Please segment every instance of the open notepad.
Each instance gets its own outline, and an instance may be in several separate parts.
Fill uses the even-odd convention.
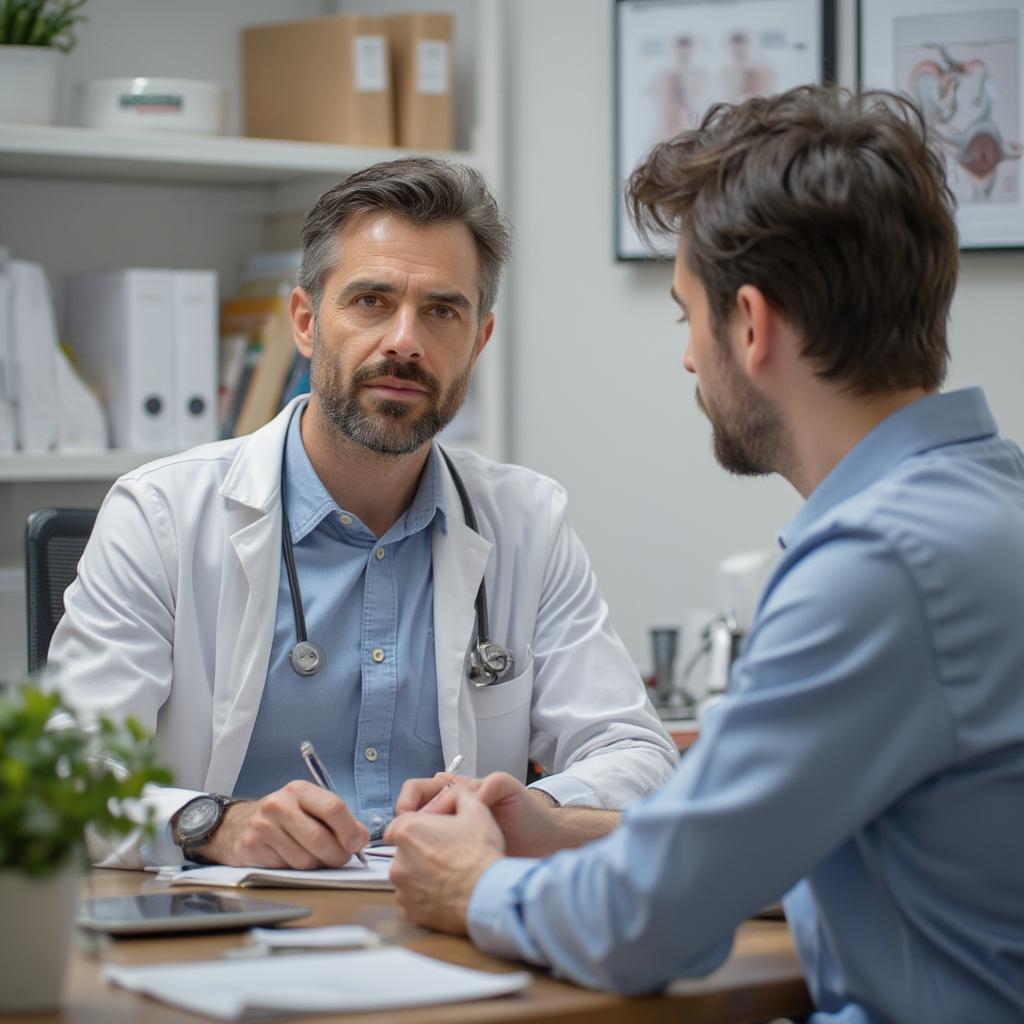
[[[332,1013],[392,1009],[489,998],[517,991],[529,985],[531,977],[527,972],[491,974],[445,963],[397,946],[346,953],[319,953],[241,960],[208,961],[150,966],[107,966],[104,977],[110,982],[195,1013],[226,1020],[263,1018],[298,1013]]]
[[[347,889],[376,889],[389,890],[394,888],[389,878],[391,860],[383,857],[370,857],[368,866],[364,867],[354,858],[342,868],[305,871],[288,869],[244,868],[215,865],[176,871],[160,876],[174,885],[190,885],[240,887],[254,886]]]

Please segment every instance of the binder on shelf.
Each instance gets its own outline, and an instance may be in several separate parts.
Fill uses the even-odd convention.
[[[243,30],[243,59],[245,94],[245,132],[249,136],[390,147],[395,141],[386,22],[381,16],[354,13],[252,26]]]
[[[217,279],[214,271],[175,271],[172,278],[174,301],[173,319],[175,336],[173,345],[176,362],[176,398],[175,403],[176,447],[185,448],[215,440],[217,436]]]
[[[392,77],[398,145],[406,148],[450,150],[454,147],[452,73],[453,15],[421,12],[386,16],[392,67]]]
[[[20,260],[11,260],[7,266],[11,284],[10,343],[11,366],[13,371],[15,430],[18,447],[25,451],[44,452],[56,446],[59,432],[59,404],[56,385],[57,331],[49,287],[42,265]]]
[[[178,397],[177,312],[175,270],[133,269],[73,277],[68,282],[68,335],[78,365],[109,413],[112,446],[147,451],[179,449]],[[208,359],[216,358],[212,346]]]

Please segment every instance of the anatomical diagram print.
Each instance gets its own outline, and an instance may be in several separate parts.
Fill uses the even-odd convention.
[[[1014,202],[1020,200],[1021,136],[1019,33],[1017,10],[993,10],[977,12],[897,18],[894,25],[895,81],[915,100],[946,155],[948,182],[960,204]]]

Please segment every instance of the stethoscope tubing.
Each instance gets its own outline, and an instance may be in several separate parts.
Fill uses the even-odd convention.
[[[294,617],[296,642],[288,656],[293,668],[300,676],[312,676],[321,671],[326,663],[326,653],[322,647],[308,639],[298,574],[295,565],[293,545],[288,524],[286,486],[282,473],[281,490],[282,518],[282,550]],[[486,681],[480,682],[477,676],[471,676],[476,686],[491,685],[504,681],[515,663],[511,653],[491,641],[485,579],[481,578],[475,601],[477,637],[473,649],[478,663],[482,657],[489,664],[489,656],[483,652],[494,651],[506,667],[495,672],[485,674]],[[459,497],[466,525],[475,533],[480,533],[472,502],[462,479],[448,453],[438,444],[438,450],[445,462]]]

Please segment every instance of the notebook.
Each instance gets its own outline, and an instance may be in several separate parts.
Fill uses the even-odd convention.
[[[363,867],[355,858],[342,868],[304,871],[291,869],[243,868],[218,865],[186,868],[167,873],[161,873],[161,879],[169,881],[173,885],[190,885],[240,887],[280,887],[390,890],[394,888],[389,878],[391,860],[382,858],[369,858],[369,866]]]

